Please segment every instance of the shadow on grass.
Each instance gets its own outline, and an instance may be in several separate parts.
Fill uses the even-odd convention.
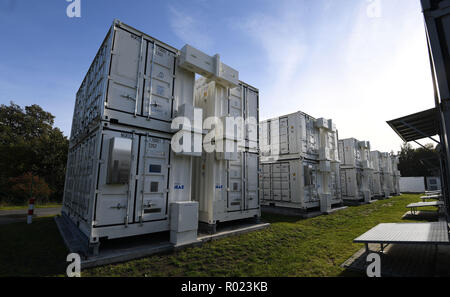
[[[436,211],[421,211],[416,214],[412,214],[411,212],[407,212],[402,218],[402,220],[406,221],[423,222],[435,222],[439,221],[439,213]]]
[[[26,277],[33,276],[48,276],[65,275],[67,251],[60,235],[53,217],[35,219],[31,225],[23,223],[16,223],[0,225],[0,276],[22,276]]]
[[[304,219],[298,216],[291,216],[275,214],[267,213],[263,213],[262,215],[262,219],[264,222],[271,223],[278,223],[282,222],[287,223],[295,223],[299,221],[303,221]]]

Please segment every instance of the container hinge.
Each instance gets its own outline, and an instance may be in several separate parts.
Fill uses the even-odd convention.
[[[143,58],[143,50],[144,42],[144,38],[143,36],[141,37],[140,50],[138,62],[138,71],[137,75],[138,79],[137,80],[135,97],[134,101],[135,101],[134,115],[136,118],[137,112],[137,107],[140,91],[140,83],[142,76],[141,66]]]
[[[153,79],[150,79],[149,90],[149,94],[150,94],[149,98],[148,107],[148,114],[147,119],[149,120],[151,116],[152,111],[151,108],[152,104],[153,84]],[[153,42],[153,46],[151,63],[150,70],[150,77],[153,77],[154,65],[155,56],[156,52],[156,46],[157,48],[156,42]]]

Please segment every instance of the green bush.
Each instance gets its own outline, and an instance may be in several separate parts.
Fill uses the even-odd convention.
[[[54,127],[54,116],[37,105],[26,106],[25,110],[12,102],[8,105],[0,105],[0,157],[0,203],[21,203],[29,198],[29,192],[26,181],[28,174],[31,186],[31,174],[37,178],[36,190],[39,195],[39,199],[55,202],[62,201],[64,186],[68,147],[69,141],[58,128]]]
[[[37,176],[33,176],[31,172],[29,172],[17,177],[9,179],[10,187],[10,195],[9,202],[15,204],[25,204],[31,197],[35,198],[36,202],[41,204],[49,202],[50,195],[53,193],[49,186],[44,179]]]

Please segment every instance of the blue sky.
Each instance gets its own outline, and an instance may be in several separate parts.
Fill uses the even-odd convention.
[[[116,18],[179,49],[188,43],[210,54],[220,53],[222,61],[240,71],[240,79],[259,88],[261,93],[260,112],[262,120],[301,110],[315,117],[332,118],[338,126],[340,138],[352,137],[371,141],[373,149],[387,151],[400,149],[401,141],[384,121],[433,107],[433,94],[424,27],[419,0],[378,0],[379,13],[373,16],[370,0],[188,0],[138,0],[130,1],[108,0],[81,0],[82,18],[67,18],[65,9],[69,3],[64,0],[30,1],[21,0],[0,0],[0,25],[2,36],[0,47],[0,103],[7,104],[11,100],[23,106],[36,103],[56,116],[55,123],[68,135],[70,130],[75,94],[112,21]]]

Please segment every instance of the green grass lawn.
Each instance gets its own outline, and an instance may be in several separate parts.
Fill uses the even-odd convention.
[[[404,195],[362,206],[353,207],[328,215],[305,220],[284,216],[264,215],[263,219],[271,223],[269,229],[206,243],[200,247],[189,248],[173,253],[157,255],[125,263],[100,267],[82,271],[82,276],[307,276],[353,276],[339,266],[363,246],[351,243],[353,239],[380,223],[387,222],[413,222],[400,219],[406,211],[405,205],[419,201],[419,195]],[[67,254],[55,224],[51,218],[36,219],[31,226],[23,224],[0,225],[0,275],[36,275],[43,276],[65,274],[65,258]]]
[[[29,206],[27,205],[14,205],[0,204],[0,211],[5,210],[15,210],[28,209]],[[60,203],[48,203],[44,204],[37,204],[36,203],[35,208],[53,208],[60,207],[63,205]]]

